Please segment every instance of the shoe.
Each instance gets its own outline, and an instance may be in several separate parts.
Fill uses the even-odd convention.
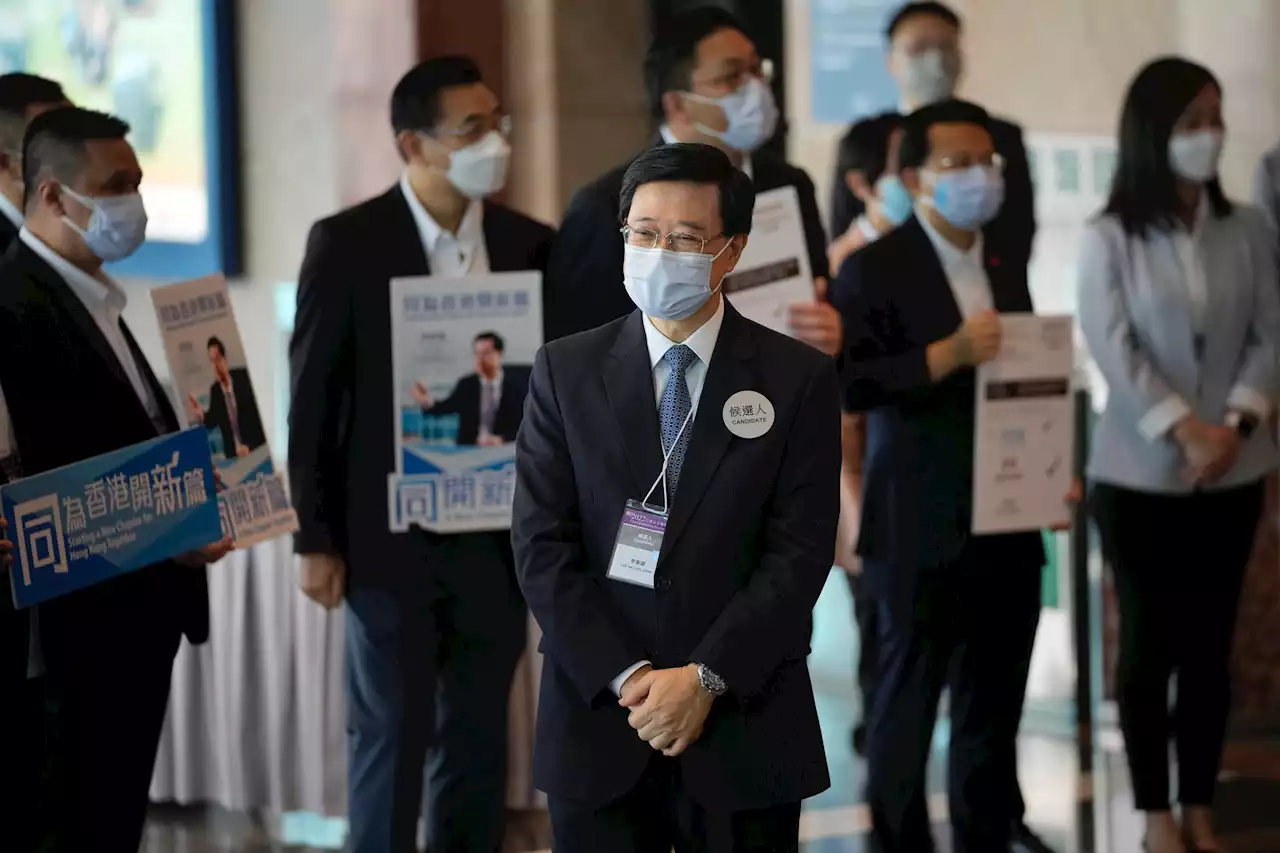
[[[1010,837],[1010,853],[1055,853],[1055,851],[1024,823],[1018,822],[1013,825]]]
[[[852,746],[854,753],[860,757],[865,757],[867,732],[865,724],[860,723],[852,730]]]

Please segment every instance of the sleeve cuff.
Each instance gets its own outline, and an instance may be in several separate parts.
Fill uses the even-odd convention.
[[[1270,415],[1272,408],[1271,401],[1263,394],[1245,385],[1237,385],[1232,390],[1228,398],[1228,407],[1231,409],[1256,415],[1260,420],[1264,420]]]
[[[1180,421],[1192,413],[1190,407],[1180,397],[1172,396],[1152,407],[1139,422],[1138,427],[1140,431],[1148,440],[1153,442],[1162,438]]]
[[[651,661],[642,660],[629,667],[617,676],[610,684],[610,688],[614,695],[620,697],[622,688],[628,678],[644,666],[651,665]]]

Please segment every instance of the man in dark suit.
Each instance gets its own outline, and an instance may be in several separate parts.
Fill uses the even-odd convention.
[[[292,389],[289,469],[300,529],[296,539],[303,592],[328,608],[346,600],[350,844],[355,853],[412,852],[423,802],[424,766],[428,752],[427,843],[432,851],[496,852],[503,836],[507,756],[507,710],[511,679],[526,642],[527,612],[515,580],[508,533],[485,532],[442,536],[415,530],[401,535],[389,533],[387,475],[396,470],[394,431],[386,420],[395,409],[389,329],[391,279],[432,274],[454,276],[544,268],[553,230],[484,197],[502,188],[509,156],[499,104],[470,59],[446,56],[421,63],[400,80],[391,99],[391,121],[406,168],[400,183],[384,194],[315,224],[300,273],[295,330],[290,350]]]
[[[527,365],[504,365],[502,360],[505,349],[505,340],[495,332],[483,332],[474,339],[473,344],[476,372],[460,378],[448,399],[435,403],[423,383],[414,383],[413,394],[426,415],[456,414],[460,422],[457,439],[459,445],[498,445],[515,441],[523,415],[524,400],[528,389],[529,369]]]
[[[24,134],[28,123],[37,115],[55,107],[69,105],[60,85],[54,81],[26,73],[16,72],[0,75],[0,253],[4,252],[16,238],[23,224],[23,194],[21,152]]]
[[[641,155],[626,172],[620,206],[625,223],[625,287],[639,310],[595,330],[548,344],[536,359],[517,449],[518,476],[512,534],[521,586],[542,629],[544,659],[534,759],[534,783],[547,793],[557,853],[666,853],[672,848],[718,851],[796,851],[801,800],[825,790],[829,781],[807,665],[808,617],[831,567],[838,509],[839,446],[838,389],[833,363],[813,349],[746,320],[723,300],[718,288],[746,244],[755,196],[749,180],[715,147],[683,144],[657,147]]]
[[[796,336],[833,355],[839,350],[841,329],[838,316],[823,299],[827,282],[826,242],[812,182],[805,172],[757,149],[773,135],[779,114],[766,80],[766,67],[738,20],[723,9],[707,6],[682,13],[662,23],[649,49],[645,69],[653,117],[663,125],[652,143],[697,142],[717,146],[753,180],[757,193],[791,185],[797,190],[810,264],[817,291],[815,300],[791,306],[791,324]],[[566,210],[550,260],[545,291],[548,340],[596,327],[631,313],[632,306],[622,286],[623,245],[619,237],[618,198],[628,161],[576,191]]]
[[[986,112],[972,104],[944,100],[906,118],[900,152],[902,177],[916,200],[916,216],[845,260],[831,291],[845,318],[848,344],[846,408],[866,415],[862,518],[858,546],[865,583],[878,602],[879,664],[868,731],[868,795],[875,837],[883,851],[933,850],[924,798],[925,771],[941,692],[946,686],[951,694],[950,809],[957,853],[1007,850],[1018,821],[1015,744],[1039,612],[1043,547],[1038,533],[971,536],[974,442],[975,366],[996,356],[1000,345],[1000,313],[1032,311],[1024,264],[1004,262],[1001,245],[982,231],[1001,204],[1003,185]]]
[[[225,455],[229,458],[243,457],[265,444],[266,439],[250,377],[246,368],[231,368],[227,360],[225,344],[216,335],[207,341],[207,351],[216,381],[210,385],[208,410],[202,409],[195,397],[189,397],[188,405],[193,415],[207,427],[220,433]]]
[[[889,45],[888,67],[899,88],[901,102],[899,112],[906,115],[924,106],[953,97],[962,71],[962,54],[960,44],[962,21],[952,9],[939,2],[912,2],[903,5],[890,21],[886,34]],[[996,151],[1004,159],[1005,199],[999,213],[984,229],[991,240],[1002,245],[1002,263],[1025,265],[1030,261],[1036,227],[1033,190],[1028,159],[1021,128],[1012,122],[991,118],[988,125]],[[843,234],[866,207],[846,186],[842,175],[837,175],[832,187],[831,226],[833,235]]]
[[[126,138],[128,126],[112,116],[62,107],[39,115],[29,126],[22,155],[27,223],[0,266],[0,380],[7,411],[0,432],[11,439],[9,473],[26,477],[145,441],[179,428],[174,411],[121,316],[126,293],[102,271],[103,260],[120,260],[143,242],[147,218],[138,191],[142,171]],[[61,759],[67,779],[57,807],[64,849],[136,853],[141,840],[151,778],[169,694],[172,664],[183,634],[197,644],[208,636],[208,605],[204,565],[224,555],[232,545],[226,540],[208,549],[139,570],[40,605],[40,640],[49,678],[60,697]],[[112,413],[84,430],[85,410]],[[50,389],[76,389],[74,394],[50,393]]]

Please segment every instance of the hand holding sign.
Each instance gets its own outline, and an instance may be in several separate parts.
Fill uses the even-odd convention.
[[[797,338],[807,343],[826,354],[834,356],[839,353],[842,343],[842,322],[839,312],[825,300],[827,282],[825,278],[819,276],[815,281],[815,300],[808,302],[792,303],[788,308],[788,321],[791,332]]]
[[[0,535],[5,536],[0,541],[0,563],[7,569],[12,565],[13,561],[12,551],[13,549],[13,544],[7,537],[8,527],[7,522],[0,516]]]
[[[191,568],[199,568],[217,562],[235,549],[234,540],[229,537],[224,538],[203,548],[192,551],[174,558],[175,562]]]

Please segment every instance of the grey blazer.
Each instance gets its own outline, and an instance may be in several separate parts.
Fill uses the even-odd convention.
[[[1151,492],[1184,493],[1192,490],[1182,479],[1183,456],[1168,432],[1189,412],[1211,423],[1223,423],[1229,408],[1269,416],[1280,388],[1280,272],[1277,267],[1277,248],[1268,226],[1258,210],[1238,204],[1230,216],[1220,219],[1204,214],[1194,232],[1152,231],[1141,237],[1125,235],[1117,217],[1101,216],[1086,227],[1078,270],[1079,323],[1091,354],[1108,386],[1107,401],[1092,441],[1089,476],[1095,481]],[[1257,480],[1280,464],[1275,437],[1269,428],[1259,428],[1243,446],[1235,467],[1211,489],[1229,488]]]
[[[1264,213],[1273,229],[1280,229],[1280,144],[1266,153],[1260,162],[1254,177],[1253,192],[1253,201]]]

